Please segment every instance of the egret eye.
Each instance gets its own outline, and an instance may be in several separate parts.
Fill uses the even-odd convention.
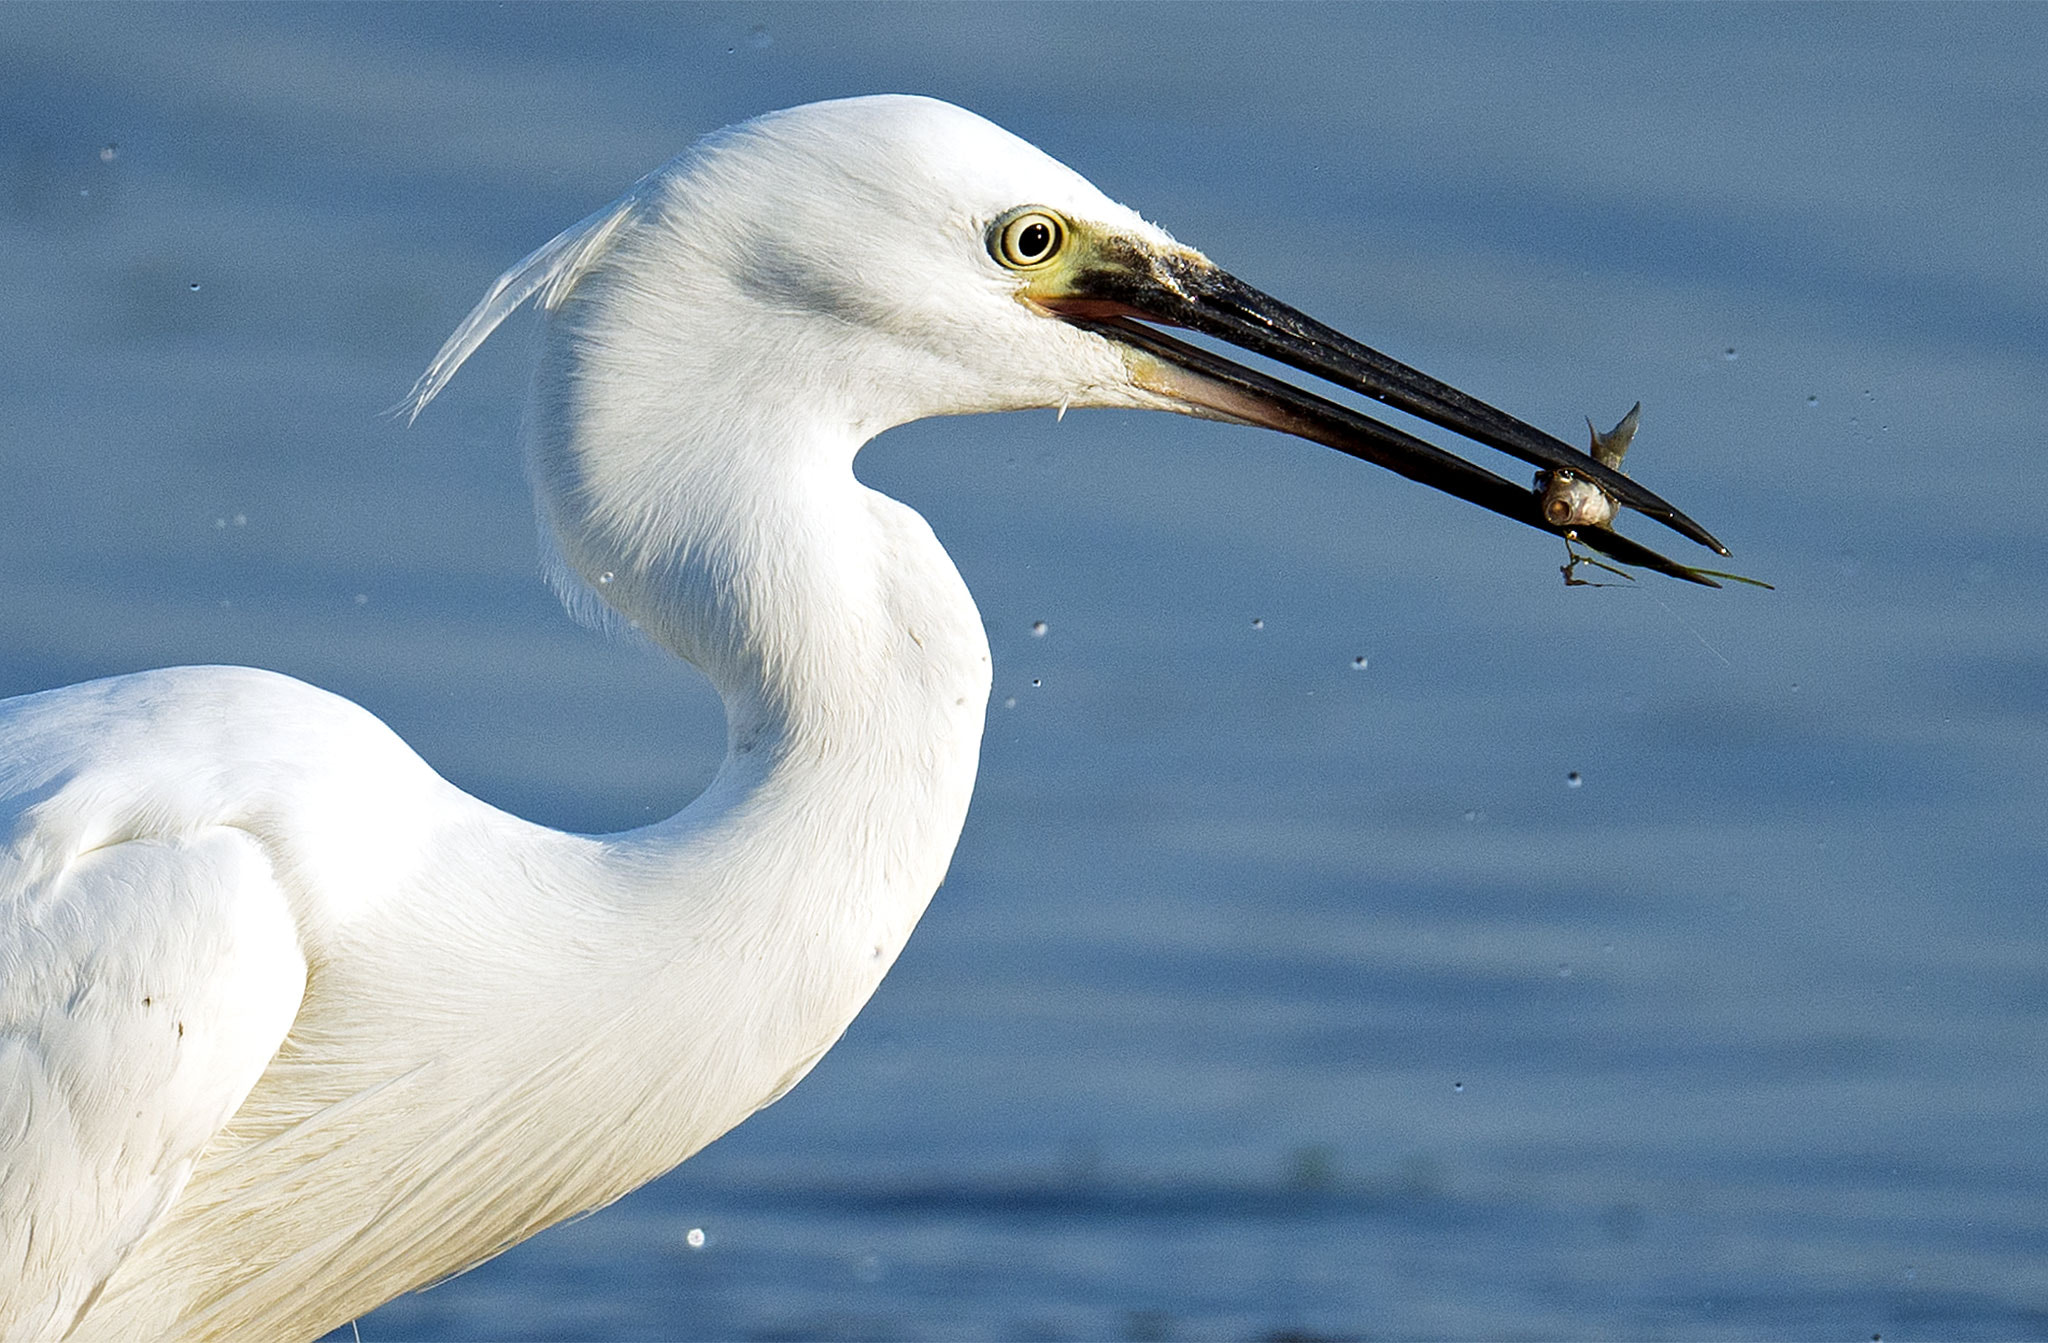
[[[1066,235],[1066,225],[1057,215],[1041,208],[1027,208],[1016,212],[1000,221],[993,232],[991,252],[1000,263],[1014,269],[1029,269],[1045,264],[1061,251]]]

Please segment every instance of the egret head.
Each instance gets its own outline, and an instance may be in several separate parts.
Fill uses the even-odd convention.
[[[962,109],[926,97],[880,96],[812,104],[766,115],[707,137],[649,184],[637,216],[575,286],[608,357],[645,355],[639,374],[702,394],[707,388],[844,422],[856,443],[897,424],[927,417],[1052,406],[1156,406],[1159,400],[1133,385],[1122,350],[1112,341],[1063,321],[1034,300],[1060,284],[1095,246],[1157,253],[1180,251],[1168,236],[1032,145]]]
[[[599,396],[615,434],[680,422],[682,397],[697,417],[776,419],[775,441],[857,444],[892,425],[930,416],[1047,406],[1117,406],[1159,409],[1280,430],[1337,448],[1537,528],[1562,534],[1535,493],[1406,432],[1170,334],[1189,331],[1293,367],[1546,469],[1563,472],[1725,554],[1709,534],[1655,494],[1559,440],[1353,340],[1238,280],[1036,148],[970,112],[928,98],[885,96],[817,103],[767,115],[715,134],[510,272],[445,348],[413,396],[416,411],[506,312],[537,292],[553,317],[551,414],[583,421]],[[1699,581],[1708,580],[1603,527],[1580,528],[1578,538],[1623,560]]]

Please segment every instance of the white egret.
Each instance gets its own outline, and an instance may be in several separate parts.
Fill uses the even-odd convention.
[[[1402,432],[1166,336],[1150,323],[1190,328],[1300,367],[1601,488],[1708,545],[1712,539],[1653,495],[1549,437],[1343,337],[1237,281],[1036,149],[970,113],[925,98],[877,97],[797,107],[715,134],[510,270],[449,341],[413,394],[417,413],[509,312],[537,297],[547,328],[525,433],[553,576],[572,601],[626,620],[709,676],[727,707],[729,747],[712,785],[677,816],[633,832],[588,837],[536,827],[457,791],[362,708],[284,676],[245,668],[181,667],[95,681],[0,703],[0,1338],[307,1338],[643,1184],[786,1092],[838,1038],[890,967],[946,871],[969,802],[990,681],[989,648],[968,591],[921,517],[855,481],[853,455],[878,431],[922,417],[1044,406],[1139,406],[1277,428],[1344,449],[1539,527],[1538,497]],[[1628,561],[1690,573],[1605,530],[1586,538]]]

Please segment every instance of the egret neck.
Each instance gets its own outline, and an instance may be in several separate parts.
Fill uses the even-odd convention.
[[[855,479],[853,456],[874,432],[925,413],[931,383],[899,376],[906,351],[885,336],[857,340],[792,315],[731,266],[694,265],[675,222],[651,219],[617,238],[618,251],[553,307],[523,432],[554,583],[580,612],[602,607],[707,674],[727,709],[728,752],[707,794],[670,820],[611,841],[637,870],[659,870],[672,854],[679,890],[721,885],[696,838],[716,825],[732,889],[781,891],[781,901],[756,909],[761,938],[807,929],[806,966],[777,1012],[808,1002],[823,1046],[838,1036],[893,962],[945,873],[972,793],[991,673],[987,640],[965,584],[922,516]],[[898,378],[862,375],[863,346],[881,339]],[[640,263],[631,253],[651,236],[660,245]],[[716,343],[689,339],[709,326],[722,333]],[[657,267],[665,284],[641,282]]]

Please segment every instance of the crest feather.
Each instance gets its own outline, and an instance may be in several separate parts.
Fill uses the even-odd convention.
[[[411,423],[500,324],[528,300],[538,295],[543,311],[555,310],[652,194],[654,184],[670,165],[664,165],[640,179],[622,196],[556,236],[502,274],[443,345],[404,399],[393,409]]]

